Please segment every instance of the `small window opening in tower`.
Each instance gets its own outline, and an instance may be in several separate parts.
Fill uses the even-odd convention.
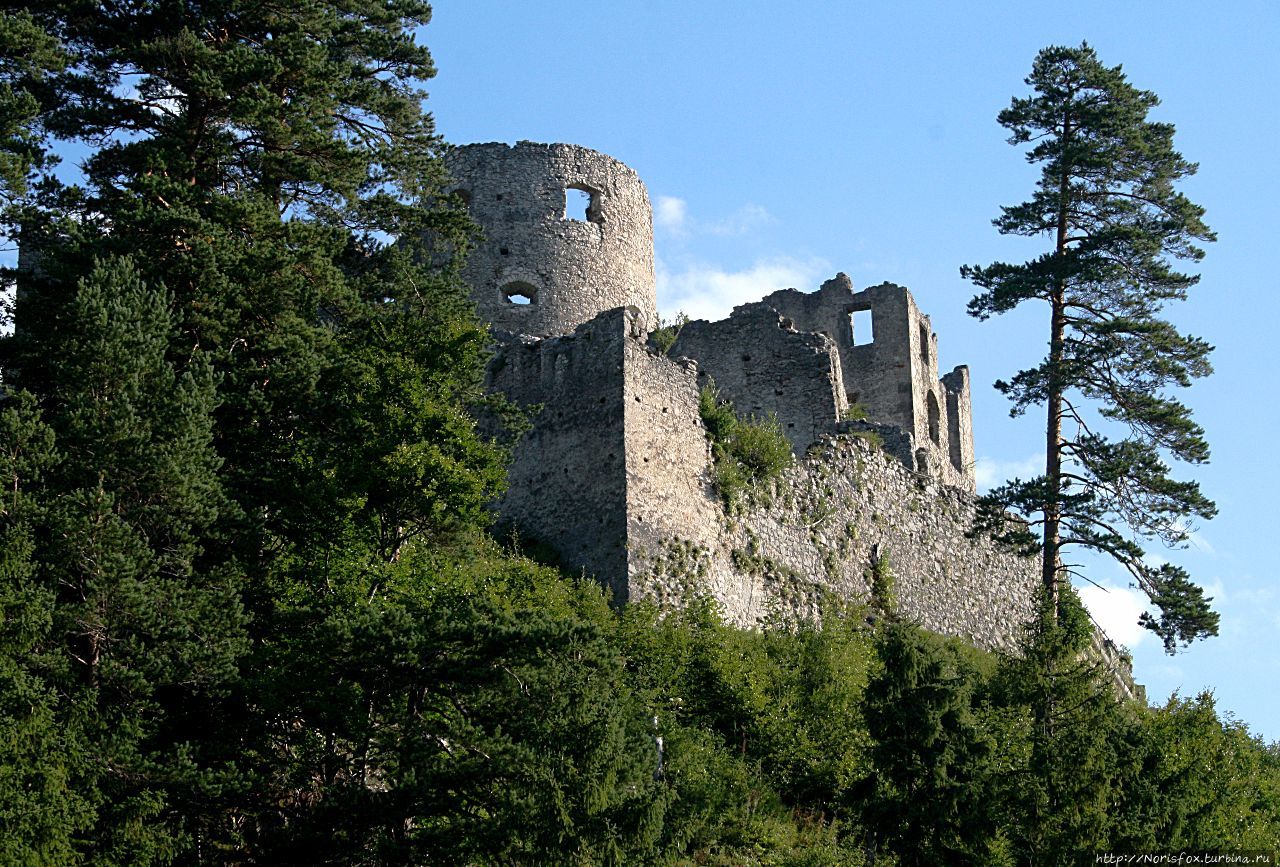
[[[850,314],[850,324],[852,336],[852,344],[857,345],[864,345],[874,342],[873,321],[872,310],[855,311]]]
[[[930,333],[924,322],[919,323],[920,347],[920,353],[922,361],[927,368],[930,363]]]
[[[927,404],[929,437],[935,446],[941,446],[940,419],[940,408],[936,397],[932,391],[927,393]]]
[[[520,281],[516,281],[504,285],[500,291],[505,301],[513,305],[524,306],[536,304],[537,300],[537,288],[528,283]]]
[[[572,184],[565,187],[565,204],[564,219],[571,220],[598,223],[602,222],[600,210],[600,192],[583,184]]]
[[[462,208],[467,209],[471,208],[472,199],[472,195],[470,191],[464,188],[460,188],[453,191],[452,194],[456,197]]]

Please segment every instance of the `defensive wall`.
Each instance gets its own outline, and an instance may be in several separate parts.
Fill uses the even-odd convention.
[[[794,447],[801,452],[823,435],[832,434],[851,413],[898,429],[906,436],[900,456],[907,467],[966,490],[974,490],[974,454],[968,368],[961,365],[939,379],[937,336],[907,289],[887,282],[856,293],[848,276],[841,272],[810,294],[787,288],[765,297],[762,301],[736,307],[729,318],[713,323],[698,320],[684,326],[670,354],[691,357],[740,412],[759,415],[771,410],[777,415]],[[859,339],[852,322],[853,313],[866,311],[874,325],[874,338]]]
[[[463,146],[450,155],[450,167],[486,238],[466,269],[477,308],[492,324],[496,350],[488,371],[488,386],[533,411],[532,427],[515,449],[508,490],[497,506],[499,523],[551,548],[564,566],[601,580],[619,604],[643,598],[675,606],[694,596],[711,595],[731,622],[749,626],[778,611],[814,617],[824,595],[870,603],[872,565],[884,556],[893,574],[897,611],[925,627],[990,649],[1013,650],[1030,615],[1039,567],[984,538],[968,538],[974,510],[973,438],[967,367],[939,376],[937,336],[907,289],[886,282],[857,292],[843,273],[809,293],[787,288],[737,308],[723,321],[686,323],[666,353],[656,348],[651,219],[647,194],[635,174],[615,160],[573,145]],[[699,392],[711,379],[741,415],[776,415],[798,460],[779,481],[751,491],[731,510],[714,488],[712,453],[698,409]],[[1112,665],[1122,690],[1131,690],[1126,661],[1099,635],[1098,650]],[[566,210],[566,195],[585,187],[590,197],[582,221]],[[855,334],[855,314],[871,312],[875,339]]]

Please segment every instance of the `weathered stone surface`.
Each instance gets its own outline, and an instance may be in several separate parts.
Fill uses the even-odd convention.
[[[484,231],[484,239],[469,257],[464,272],[481,316],[500,330],[539,336],[566,335],[601,312],[624,306],[636,307],[653,323],[656,309],[652,230],[652,211],[645,186],[633,170],[605,154],[574,145],[520,142],[514,146],[498,143],[468,145],[451,151],[445,161],[471,213]],[[584,213],[567,212],[576,191],[582,191],[592,201]]]
[[[612,588],[618,601],[625,601],[626,549],[626,465],[622,359],[627,336],[637,317],[633,310],[618,307],[577,328],[572,335],[542,340],[496,332],[495,354],[488,367],[488,385],[522,407],[541,406],[533,425],[517,447],[508,474],[508,488],[498,507],[500,523],[553,548],[569,568],[594,576]]]
[[[840,380],[840,363],[833,342],[823,334],[797,331],[789,320],[764,303],[737,306],[730,317],[719,322],[693,321],[684,326],[668,355],[695,359],[704,380],[712,378],[721,396],[731,401],[739,415],[761,417],[774,412],[794,450],[801,453],[820,437],[835,431],[844,410],[843,387]]]
[[[753,625],[777,610],[815,617],[824,594],[870,604],[869,570],[884,555],[894,573],[897,611],[923,626],[992,649],[1013,650],[1030,615],[1039,568],[984,539],[967,538],[974,510],[973,440],[968,368],[960,367],[939,379],[936,336],[906,288],[886,283],[857,292],[843,273],[810,294],[787,288],[735,309],[725,321],[687,323],[667,355],[656,350],[648,337],[655,320],[651,220],[647,195],[633,172],[609,157],[576,146],[520,144],[473,145],[454,152],[449,163],[488,239],[466,269],[479,310],[493,325],[496,348],[487,384],[521,405],[539,407],[531,429],[516,448],[509,489],[497,506],[500,521],[551,547],[569,569],[593,576],[610,588],[617,603],[646,598],[667,606],[709,594],[734,624]],[[713,487],[711,454],[698,409],[698,391],[710,376],[742,415],[776,414],[799,460],[784,476],[730,515]],[[586,220],[565,220],[565,188],[579,186],[594,192]],[[1116,669],[1121,689],[1131,689],[1126,663],[1100,634],[1096,651]],[[874,341],[857,340],[850,317],[859,310],[872,312]],[[505,294],[514,281],[523,281],[534,303],[515,306]],[[847,418],[854,403],[866,410],[867,419]]]

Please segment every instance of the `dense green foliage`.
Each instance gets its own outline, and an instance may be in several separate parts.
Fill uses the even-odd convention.
[[[738,416],[731,402],[721,397],[713,382],[709,382],[700,390],[699,401],[700,415],[712,447],[716,487],[727,505],[734,508],[746,492],[774,479],[794,462],[791,447],[775,415],[771,412],[763,418]]]
[[[1050,250],[1028,263],[962,267],[961,272],[982,290],[969,304],[970,313],[984,320],[1035,300],[1048,304],[1048,353],[1041,363],[996,386],[1012,400],[1014,416],[1038,406],[1046,411],[1046,465],[1044,475],[999,486],[984,497],[986,527],[1025,548],[1040,533],[1044,584],[1055,597],[1072,570],[1062,553],[1081,548],[1103,553],[1122,563],[1161,614],[1141,617],[1173,653],[1178,644],[1217,634],[1218,616],[1184,570],[1166,561],[1154,566],[1143,554],[1144,539],[1174,546],[1186,544],[1193,518],[1211,518],[1217,510],[1195,483],[1170,477],[1169,457],[1197,465],[1208,460],[1209,449],[1188,408],[1167,391],[1210,373],[1208,343],[1182,334],[1160,315],[1168,302],[1182,300],[1199,278],[1173,270],[1173,260],[1200,260],[1204,252],[1195,243],[1214,240],[1199,208],[1176,190],[1175,184],[1197,170],[1173,148],[1174,126],[1147,119],[1158,97],[1129,85],[1120,67],[1105,67],[1088,45],[1042,49],[1026,81],[1034,95],[1016,99],[998,116],[1015,146],[1027,145],[1026,159],[1041,169],[1035,192],[1027,201],[1004,208],[994,224],[1002,234],[1048,238]],[[1026,517],[1026,526],[1004,520],[1007,509]]]
[[[328,863],[349,864],[826,864],[1073,860],[1095,846],[1259,846],[1280,837],[1280,754],[1216,715],[1209,695],[1152,711],[1118,705],[1096,671],[1073,662],[1078,644],[1035,645],[1020,659],[999,659],[888,619],[876,630],[859,610],[830,606],[821,625],[780,619],[762,631],[730,628],[705,601],[666,615],[644,604],[613,611],[599,588],[529,561],[489,537],[487,504],[503,484],[504,446],[479,434],[476,410],[507,411],[480,392],[486,338],[443,251],[466,250],[469,223],[439,198],[439,147],[414,89],[431,65],[409,34],[429,13],[419,0],[292,3],[62,2],[5,8],[0,85],[0,183],[34,269],[21,274],[18,332],[0,344],[0,864]],[[744,423],[711,394],[705,421],[721,453],[744,478],[768,478],[791,458],[777,425]],[[43,178],[50,132],[90,147],[82,188]],[[1091,726],[1037,727],[1046,694]],[[881,561],[879,603],[892,613],[892,580]]]
[[[650,335],[650,341],[654,347],[664,354],[668,353],[676,341],[682,329],[690,321],[688,316],[682,312],[678,312],[673,320],[660,319],[657,327]]]

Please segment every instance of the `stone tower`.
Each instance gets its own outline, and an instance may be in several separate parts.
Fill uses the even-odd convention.
[[[874,340],[864,343],[855,332],[844,350],[845,383],[851,403],[861,403],[873,419],[886,422],[912,434],[916,444],[915,469],[971,491],[974,486],[974,453],[968,368],[960,365],[945,376],[939,377],[937,337],[927,316],[921,312],[907,289],[887,282],[854,294],[850,312],[867,311],[872,314]]]
[[[855,293],[848,277],[841,273],[811,294],[788,289],[767,295],[760,304],[780,312],[798,331],[825,334],[832,342],[838,356],[843,404],[860,406],[872,421],[899,429],[911,439],[900,459],[918,472],[970,491],[975,487],[969,370],[962,365],[943,376],[939,376],[937,336],[932,330],[929,317],[921,312],[908,289],[887,282]],[[852,316],[866,312],[871,334],[856,333]]]
[[[656,306],[651,205],[644,185],[633,170],[607,155],[576,145],[521,142],[512,147],[500,142],[459,147],[448,155],[446,164],[484,237],[463,272],[481,317],[499,330],[541,337],[567,335],[602,312],[622,307],[636,307],[646,323],[656,321]]]

